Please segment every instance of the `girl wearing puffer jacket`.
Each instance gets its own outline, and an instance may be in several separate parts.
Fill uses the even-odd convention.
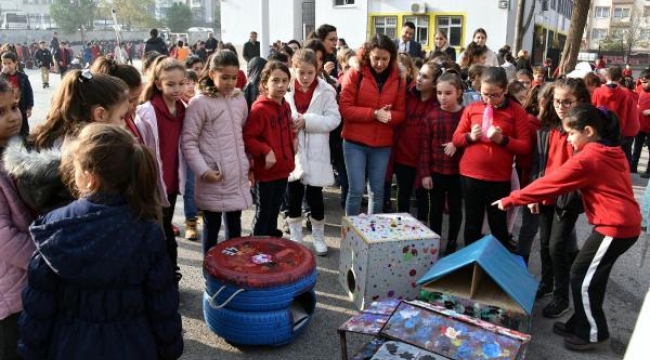
[[[18,324],[18,319],[22,310],[21,293],[27,282],[26,270],[31,256],[35,249],[34,244],[29,234],[28,227],[33,218],[20,197],[11,178],[4,169],[3,162],[0,157],[0,359],[18,359],[17,348],[19,335]],[[5,80],[0,80],[0,123],[0,155],[2,155],[9,139],[19,134],[22,122],[21,112],[14,99],[14,95],[11,87]]]
[[[235,88],[239,66],[237,55],[229,51],[221,51],[212,56],[209,65],[209,71],[205,72],[199,82],[200,94],[190,101],[185,117],[181,139],[181,148],[186,161],[196,176],[195,199],[198,208],[204,211],[203,243],[204,256],[212,246],[216,245],[221,225],[222,213],[225,213],[225,239],[235,238],[241,236],[241,213],[252,204],[248,183],[249,164],[245,151],[242,131],[248,115],[246,101],[241,91]]]
[[[328,83],[317,77],[317,60],[315,52],[307,49],[297,51],[292,58],[292,64],[295,78],[290,84],[291,91],[285,95],[285,99],[290,105],[295,129],[298,139],[298,151],[295,157],[296,167],[289,177],[288,189],[289,209],[289,222],[291,240],[302,242],[302,211],[301,206],[304,193],[311,211],[313,244],[317,255],[323,256],[327,254],[327,248],[324,238],[324,205],[322,187],[331,185],[334,181],[329,148],[329,133],[337,127],[341,120],[336,99],[336,92]]]

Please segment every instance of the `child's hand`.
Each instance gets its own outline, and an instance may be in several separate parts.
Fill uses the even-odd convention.
[[[297,118],[293,123],[293,130],[294,132],[298,132],[299,131],[305,127],[305,122],[304,118],[302,114],[299,114]]]
[[[503,199],[501,199],[496,201],[491,204],[493,206],[497,206],[500,210],[505,211],[507,210],[507,206],[506,208],[503,203]]]
[[[269,169],[274,166],[277,161],[273,150],[271,150],[265,157],[265,169]]]
[[[204,180],[211,183],[215,183],[219,182],[223,180],[223,178],[222,174],[218,171],[212,170],[210,170],[205,173],[204,172],[203,178]]]
[[[31,117],[32,113],[32,109],[30,108],[31,109],[27,109],[26,112],[26,117],[29,118]]]
[[[488,130],[487,136],[491,141],[496,143],[499,144],[502,142],[503,138],[502,131],[500,127],[491,126]]]
[[[539,214],[540,212],[540,210],[539,203],[531,203],[533,204],[528,204],[527,206],[529,210],[532,214]]]
[[[471,140],[474,141],[478,141],[483,135],[481,127],[482,126],[478,124],[474,124],[471,128],[471,130],[469,134]]]
[[[256,182],[253,170],[252,171],[252,167],[251,169],[248,173],[248,177],[249,187],[252,188],[255,186]]]
[[[336,66],[333,61],[329,61],[325,63],[323,67],[325,72],[329,75],[333,71]]]
[[[427,176],[422,178],[422,185],[424,189],[430,190],[433,188],[433,184],[431,176]]]
[[[443,144],[444,152],[447,156],[452,157],[453,157],[456,152],[457,149],[456,148],[451,141],[447,143]]]

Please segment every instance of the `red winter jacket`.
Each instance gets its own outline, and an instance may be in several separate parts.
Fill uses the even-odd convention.
[[[511,178],[514,155],[528,155],[531,151],[531,135],[528,122],[528,115],[522,107],[511,100],[506,99],[504,105],[498,108],[494,108],[493,125],[501,128],[504,139],[502,144],[497,144],[491,141],[485,142],[480,140],[471,141],[469,135],[471,128],[474,124],[482,125],[483,112],[487,105],[482,102],[476,102],[469,105],[465,110],[458,126],[453,135],[453,144],[459,148],[465,148],[460,161],[460,174],[469,177],[485,181],[509,182]]]
[[[638,106],[638,110],[640,125],[640,131],[647,133],[650,133],[650,116],[643,115],[643,111],[650,110],[650,93],[643,91],[639,92]]]
[[[503,206],[520,205],[538,202],[545,199],[554,198],[562,194],[577,190],[581,192],[586,215],[590,224],[594,225],[594,229],[603,235],[618,238],[626,238],[639,236],[641,228],[641,216],[639,206],[634,196],[630,179],[628,162],[621,148],[606,146],[599,143],[589,143],[584,148],[555,171],[547,174],[521,190],[514,191],[507,197],[503,199]]]
[[[616,85],[605,84],[593,91],[592,98],[592,104],[595,106],[603,106],[615,113],[619,117],[621,131],[625,129],[626,123],[632,117],[632,111],[629,106],[627,91],[620,86]]]
[[[292,129],[292,119],[290,105],[284,99],[281,105],[264,95],[260,95],[252,106],[248,119],[244,127],[243,134],[246,152],[253,157],[253,170],[256,179],[260,181],[272,181],[287,178],[294,169],[294,155],[293,142],[295,135]],[[269,169],[265,169],[265,156],[273,150],[277,162]]]
[[[400,79],[398,67],[390,69],[390,73],[380,93],[374,77],[368,66],[362,66],[360,70],[350,69],[343,78],[339,104],[341,115],[343,119],[342,139],[373,147],[386,147],[393,146],[394,128],[405,119],[405,100],[406,88],[404,82]],[[387,105],[391,105],[391,120],[387,125],[374,118],[374,111]]]

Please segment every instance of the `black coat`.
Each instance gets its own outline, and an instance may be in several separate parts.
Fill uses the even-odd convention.
[[[167,47],[163,39],[159,37],[155,37],[157,38],[151,38],[149,39],[145,42],[144,53],[145,54],[151,51],[156,51],[161,54],[164,55],[169,55],[169,52]]]

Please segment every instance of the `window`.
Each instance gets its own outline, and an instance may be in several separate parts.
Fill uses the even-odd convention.
[[[403,22],[409,21],[414,23],[416,28],[415,33],[415,38],[414,40],[419,42],[423,45],[428,45],[429,27],[429,16],[408,16],[403,18]]]
[[[462,46],[461,41],[462,41],[463,21],[462,16],[436,16],[437,30],[441,31],[447,35],[449,46],[454,46],[458,47]]]
[[[551,0],[551,9],[555,10],[556,8],[556,0]]]
[[[350,5],[354,5],[354,0],[334,0],[334,6],[341,6]]]
[[[630,8],[624,7],[615,7],[613,11],[613,16],[612,14],[613,19],[625,19],[630,17]]]
[[[615,40],[623,40],[626,34],[626,32],[625,30],[620,28],[617,28],[612,30],[611,38]]]
[[[610,8],[611,7],[606,7],[596,6],[595,9],[595,18],[609,18]]]
[[[392,39],[396,38],[396,34],[397,16],[378,16],[374,18],[374,32],[377,34],[382,34]]]
[[[650,15],[650,6],[645,6],[643,9],[643,17],[649,17]]]
[[[639,33],[639,40],[642,41],[647,42],[649,39],[650,41],[650,30],[646,29],[642,29]]]
[[[607,29],[601,29],[593,28],[592,31],[592,40],[601,40],[607,38]]]

